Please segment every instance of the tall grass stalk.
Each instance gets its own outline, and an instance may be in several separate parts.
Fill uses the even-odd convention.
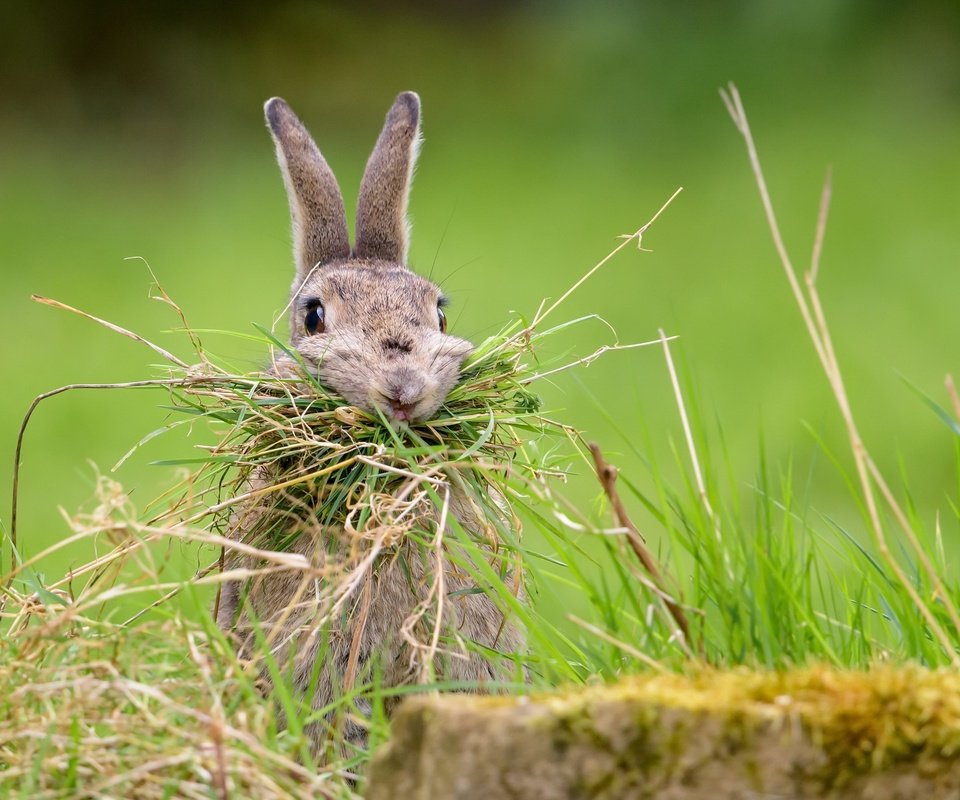
[[[817,280],[832,187],[829,171],[823,189],[810,268],[801,285],[782,239],[744,107],[736,87],[732,84],[721,95],[734,122],[744,139],[770,230],[782,265],[844,422],[876,546],[892,571],[926,621],[932,634],[938,639],[954,666],[960,665],[957,647],[960,630],[960,614],[930,557],[864,443],[855,420],[836,355],[817,286]],[[884,524],[878,508],[875,492],[879,493],[913,551],[926,578],[934,588],[934,597],[949,620],[949,629],[941,624],[930,602],[921,597],[891,551]]]

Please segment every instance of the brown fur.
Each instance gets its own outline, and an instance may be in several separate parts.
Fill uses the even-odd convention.
[[[283,100],[275,98],[266,103],[266,117],[275,141],[292,214],[297,271],[290,306],[291,344],[323,382],[363,409],[379,408],[389,417],[414,421],[427,419],[437,410],[457,380],[460,364],[472,347],[467,341],[442,332],[438,316],[439,288],[406,268],[407,233],[406,207],[419,133],[419,97],[409,91],[396,98],[366,169],[358,205],[356,249],[350,255],[342,199],[333,175],[306,130]],[[324,659],[310,704],[314,710],[328,706],[354,673],[372,679],[369,668],[375,658],[384,686],[394,686],[415,680],[411,653],[401,634],[401,625],[427,596],[436,569],[435,556],[404,540],[385,552],[352,591],[335,622],[319,633],[316,578],[296,570],[271,573],[245,588],[236,582],[224,585],[217,624],[236,633],[245,656],[255,653],[251,618],[256,618],[282,670],[292,670],[296,688],[306,692],[319,657]],[[443,557],[441,567],[444,582],[443,623],[445,632],[505,653],[521,650],[523,636],[484,593],[455,593],[474,584]],[[312,528],[304,519],[291,521],[301,531],[291,549],[320,566],[342,559],[356,545],[344,531]],[[465,653],[437,658],[436,670],[447,681],[485,681],[512,677],[509,665],[498,667],[480,655]],[[255,503],[237,513],[230,535],[242,538],[268,509]],[[450,512],[468,529],[480,529],[479,521],[461,496],[453,494]],[[307,314],[320,303],[324,312],[323,331],[312,334],[306,329]],[[353,720],[346,727],[347,740],[363,743],[364,727]],[[283,477],[261,472],[252,483],[265,486]],[[315,745],[320,743],[323,725],[310,729]],[[249,559],[234,557],[227,566],[248,564]],[[291,364],[282,360],[274,368],[284,372]],[[425,517],[436,517],[436,510],[427,510]]]

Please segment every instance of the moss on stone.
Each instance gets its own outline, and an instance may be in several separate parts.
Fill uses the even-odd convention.
[[[410,797],[451,798],[645,798],[737,797],[744,792],[786,792],[795,797],[856,797],[869,785],[875,798],[956,796],[960,788],[960,671],[930,671],[915,667],[879,667],[866,672],[848,672],[818,667],[787,672],[698,670],[687,675],[640,675],[612,685],[582,688],[525,698],[454,696],[409,701],[398,714],[394,738],[378,756],[371,771],[370,800],[392,796],[401,775]]]

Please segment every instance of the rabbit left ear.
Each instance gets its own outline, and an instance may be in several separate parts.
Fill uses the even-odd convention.
[[[278,161],[283,175],[292,216],[297,277],[296,288],[316,266],[349,256],[349,239],[342,195],[334,175],[306,129],[284,100],[274,97],[265,104],[265,115],[276,146]]]
[[[355,257],[376,259],[405,264],[407,255],[409,232],[407,217],[408,198],[419,142],[420,99],[414,92],[404,92],[398,96],[388,114],[383,128],[365,170],[359,194],[356,227]]]

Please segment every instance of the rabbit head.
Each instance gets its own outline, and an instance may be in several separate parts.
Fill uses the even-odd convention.
[[[395,421],[415,422],[425,420],[437,411],[458,378],[460,364],[473,348],[469,342],[446,333],[443,295],[437,286],[406,267],[408,241],[407,202],[419,141],[420,102],[416,93],[400,93],[390,110],[364,173],[358,200],[355,246],[351,251],[342,196],[334,175],[304,126],[283,99],[273,97],[265,106],[267,122],[274,140],[291,210],[296,268],[290,306],[291,344],[321,381],[357,406],[372,411],[378,408]]]

